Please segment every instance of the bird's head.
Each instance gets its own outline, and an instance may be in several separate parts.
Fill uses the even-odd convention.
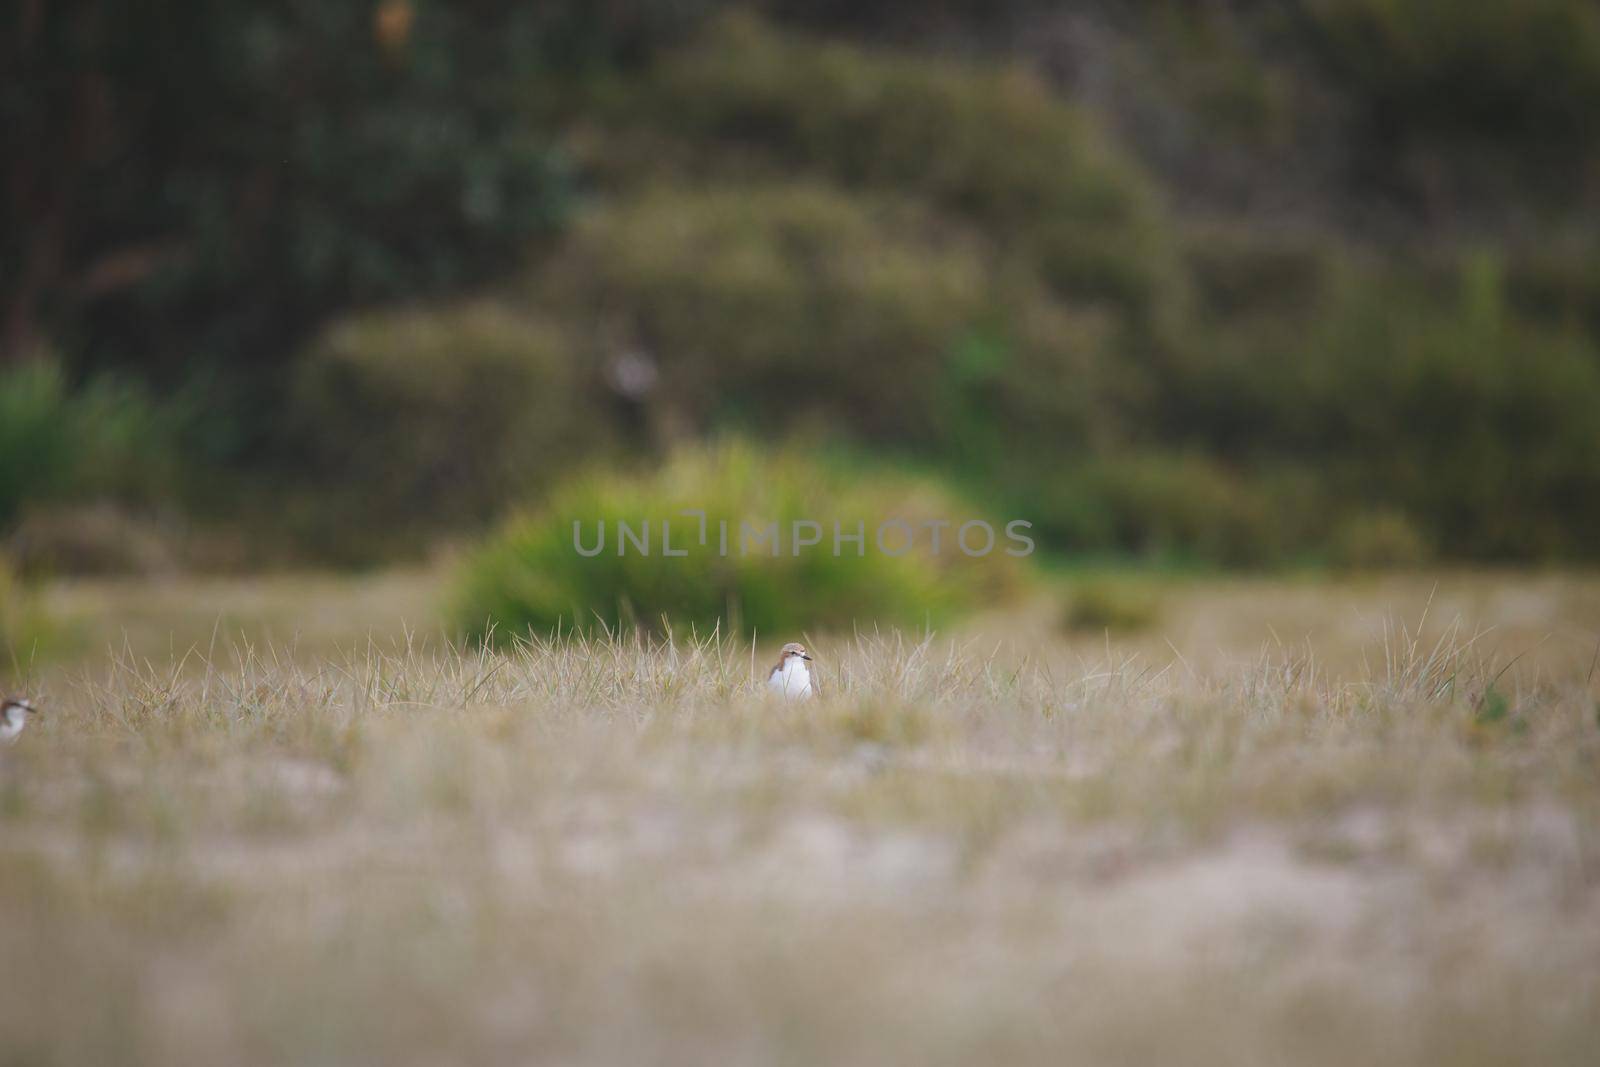
[[[803,644],[791,642],[782,647],[780,658],[780,666],[788,661],[794,656],[806,661],[811,661],[812,657]]]
[[[26,698],[6,699],[0,706],[0,711],[9,719],[14,718],[19,719],[28,714],[37,714],[37,708]]]

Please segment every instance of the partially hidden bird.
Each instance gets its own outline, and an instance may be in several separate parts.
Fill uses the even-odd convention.
[[[789,698],[809,698],[817,694],[818,687],[811,669],[813,658],[803,644],[791,642],[783,646],[776,664],[769,673],[768,685],[771,690]]]
[[[14,743],[21,733],[30,715],[37,713],[37,709],[26,698],[9,698],[0,704],[0,743]]]

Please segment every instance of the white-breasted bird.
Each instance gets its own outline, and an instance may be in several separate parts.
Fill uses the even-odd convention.
[[[0,742],[11,743],[15,741],[22,731],[27,721],[28,716],[38,712],[31,702],[25,699],[7,699],[0,706]]]
[[[783,646],[778,661],[769,674],[768,685],[774,691],[789,698],[809,698],[817,693],[818,688],[810,667],[813,658],[802,644],[792,642]]]

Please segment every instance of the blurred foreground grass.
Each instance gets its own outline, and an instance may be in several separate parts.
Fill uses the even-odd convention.
[[[1237,1062],[1585,1063],[1600,1034],[1600,730],[1593,660],[1600,608],[1594,577],[1426,576],[1334,583],[1123,579],[1160,605],[1148,629],[1093,635],[1063,629],[1055,597],[924,645],[886,636],[814,639],[830,695],[802,707],[771,704],[752,683],[767,650],[732,644],[586,642],[467,654],[407,632],[437,598],[438,580],[421,573],[390,577],[54,587],[43,599],[82,639],[79,662],[44,669],[47,712],[0,760],[0,1056],[15,1063],[896,1062]],[[114,666],[88,650],[127,626]]]

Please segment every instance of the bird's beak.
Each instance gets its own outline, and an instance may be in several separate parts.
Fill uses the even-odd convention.
[[[807,653],[800,653],[801,658],[808,661],[812,661],[812,657]]]

